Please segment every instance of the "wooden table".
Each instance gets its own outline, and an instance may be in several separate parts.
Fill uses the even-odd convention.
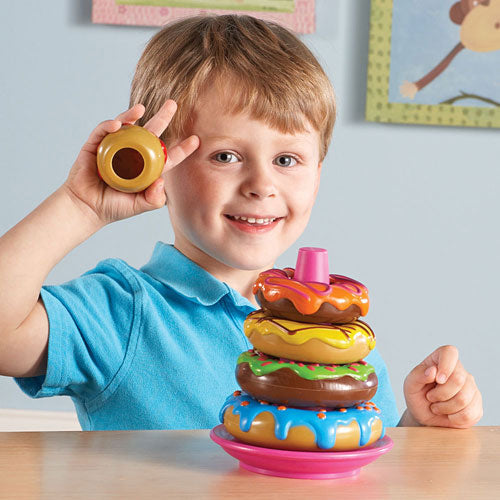
[[[333,480],[303,480],[278,478],[252,473],[239,468],[237,462],[209,439],[208,431],[160,431],[0,433],[0,499],[134,498],[209,499],[331,499],[376,499],[381,498],[408,499],[491,499],[500,497],[500,427],[477,427],[467,430],[456,430],[437,428],[389,428],[388,433],[394,441],[393,449],[363,469],[358,477]]]

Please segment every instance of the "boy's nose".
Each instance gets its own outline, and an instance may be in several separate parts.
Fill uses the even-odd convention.
[[[261,165],[252,166],[248,169],[247,174],[242,185],[243,194],[248,197],[257,198],[265,198],[275,196],[277,191],[274,179],[271,172],[268,170],[272,167]]]

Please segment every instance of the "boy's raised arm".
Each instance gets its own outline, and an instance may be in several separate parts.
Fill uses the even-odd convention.
[[[49,272],[65,255],[108,223],[123,219],[165,206],[164,180],[160,178],[142,193],[123,193],[112,189],[103,183],[97,175],[96,156],[98,146],[104,136],[119,129],[123,122],[134,123],[144,114],[143,105],[135,105],[113,120],[105,121],[96,127],[80,152],[65,183],[32,212],[0,238],[0,375],[20,377],[42,375],[46,369],[49,326],[47,315],[40,297],[40,290]],[[169,100],[145,126],[159,136],[166,128],[176,110],[175,102]],[[166,168],[171,168],[181,161],[198,147],[198,138],[190,137],[171,150]]]
[[[0,240],[0,374],[12,376],[32,376],[42,374],[45,370],[46,349],[48,338],[48,321],[43,304],[39,298],[40,289],[50,270],[71,250],[98,230],[100,226],[95,216],[91,215],[90,210],[76,204],[62,186],[25,218],[3,236]]]

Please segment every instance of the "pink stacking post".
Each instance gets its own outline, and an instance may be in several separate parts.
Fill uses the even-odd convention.
[[[330,284],[328,258],[328,254],[327,249],[311,247],[303,247],[299,249],[295,271],[294,275],[294,279],[301,282],[316,282]]]

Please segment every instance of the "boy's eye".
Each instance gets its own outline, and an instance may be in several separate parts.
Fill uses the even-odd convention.
[[[292,156],[288,155],[281,155],[275,159],[275,163],[280,166],[285,167],[294,166],[297,164],[297,160]]]
[[[233,153],[227,152],[220,152],[222,153],[217,153],[215,156],[216,161],[223,163],[234,163],[239,161],[237,157]]]

